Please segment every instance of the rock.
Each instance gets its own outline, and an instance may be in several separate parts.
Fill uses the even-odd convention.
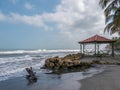
[[[94,60],[93,59],[92,64],[100,64],[102,63],[98,60]]]
[[[68,59],[75,60],[79,60],[84,56],[82,54],[78,53],[76,54],[70,54],[65,56],[64,59]]]
[[[51,70],[56,73],[59,72],[65,72],[74,70],[78,69],[79,71],[81,67],[83,70],[83,66],[85,68],[87,68],[91,65],[87,63],[82,63],[80,62],[80,58],[84,57],[81,55],[83,54],[78,53],[76,54],[71,54],[67,55],[64,57],[59,58],[57,55],[57,57],[49,58],[45,61],[45,65],[43,66],[47,69],[51,69]]]
[[[48,58],[45,62],[45,67],[52,69],[55,67],[57,68],[65,66],[70,66],[77,65],[81,62],[78,60],[82,57],[81,56],[78,52],[78,54],[70,54],[62,58],[60,58],[57,56],[58,57]]]

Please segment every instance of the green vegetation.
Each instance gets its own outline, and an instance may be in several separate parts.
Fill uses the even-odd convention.
[[[115,49],[120,50],[120,37],[116,37],[112,38],[117,41],[115,43],[114,46],[115,44]]]
[[[112,39],[116,41],[114,44],[115,51],[116,50],[120,50],[120,37],[113,37]],[[111,48],[111,44],[110,44],[105,47],[110,50]]]
[[[113,34],[117,32],[120,36],[120,0],[100,0],[99,5],[100,3],[100,5],[104,11],[105,16],[106,20],[105,23],[106,21],[106,26],[104,30],[105,31],[110,32],[108,33]]]

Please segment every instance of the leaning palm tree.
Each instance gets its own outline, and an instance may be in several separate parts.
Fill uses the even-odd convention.
[[[117,32],[120,36],[120,0],[100,0],[100,2],[99,3],[102,8],[103,10],[104,8],[104,12],[106,20],[105,19],[106,26],[104,30],[105,31],[110,32],[108,33],[113,34]]]

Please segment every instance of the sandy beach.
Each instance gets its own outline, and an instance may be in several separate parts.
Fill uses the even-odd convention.
[[[112,65],[108,66],[107,67],[102,73],[95,75],[92,77],[84,79],[80,81],[79,81],[82,85],[80,89],[78,90],[120,90],[120,66]]]

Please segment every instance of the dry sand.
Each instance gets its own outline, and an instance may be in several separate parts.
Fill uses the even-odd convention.
[[[114,65],[109,65],[111,66],[107,66],[107,67],[104,72],[103,72],[92,77],[81,80],[80,81],[80,82],[82,85],[80,89],[81,90],[120,90],[120,66]]]

